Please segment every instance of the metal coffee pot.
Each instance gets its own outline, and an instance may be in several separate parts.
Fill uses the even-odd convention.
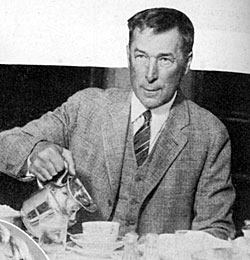
[[[60,173],[56,176],[49,182],[43,183],[38,180],[39,191],[35,192],[32,196],[23,203],[21,210],[21,214],[23,222],[29,233],[35,237],[39,237],[40,233],[39,223],[47,221],[53,215],[63,214],[69,216],[69,223],[75,223],[76,218],[76,214],[79,209],[83,208],[89,212],[96,212],[97,206],[89,194],[80,180],[75,176],[69,175],[67,167],[66,170],[60,174]]]

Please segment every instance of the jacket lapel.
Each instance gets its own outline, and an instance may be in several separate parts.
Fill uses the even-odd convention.
[[[108,111],[108,115],[104,117],[106,118],[102,125],[102,133],[104,145],[104,153],[108,175],[111,191],[115,197],[115,191],[117,191],[121,174],[124,156],[125,147],[129,124],[131,92],[126,91],[122,92],[120,91],[115,95],[111,95],[107,101],[106,112]]]
[[[149,156],[149,166],[145,180],[145,188],[142,195],[145,198],[148,194],[158,183],[163,177],[172,163],[178,155],[182,150],[187,142],[187,137],[182,133],[182,129],[189,124],[189,113],[187,104],[182,94],[178,93],[177,97],[174,103],[169,117],[167,121],[163,131],[160,136],[152,151],[152,156]]]

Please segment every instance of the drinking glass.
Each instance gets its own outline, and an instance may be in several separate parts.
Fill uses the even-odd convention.
[[[65,251],[66,245],[66,241],[68,222],[68,217],[64,215],[60,215],[56,216],[52,216],[39,224],[40,226],[40,231],[41,231],[39,239],[39,244],[45,252],[50,258],[51,259],[56,259],[56,255],[64,251]]]

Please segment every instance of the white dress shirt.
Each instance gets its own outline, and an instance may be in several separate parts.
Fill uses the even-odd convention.
[[[151,151],[163,128],[168,118],[170,111],[170,110],[175,99],[177,94],[177,92],[176,91],[172,99],[167,103],[159,107],[152,109],[151,110],[152,116],[150,126],[151,130],[150,143],[149,151]],[[143,124],[144,122],[144,118],[142,114],[147,110],[144,106],[139,100],[134,93],[132,93],[131,108],[131,121],[133,125],[133,133],[135,134],[138,130]]]

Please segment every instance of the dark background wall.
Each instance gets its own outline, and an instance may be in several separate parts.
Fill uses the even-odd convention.
[[[38,117],[47,111],[53,109],[58,106],[74,93],[79,90],[87,87],[100,85],[101,74],[103,69],[88,67],[46,66],[5,65],[4,65],[0,65],[0,96],[1,100],[0,105],[0,131],[10,128],[17,125],[20,126],[24,124],[30,120]]]
[[[234,207],[234,220],[238,231],[243,225],[245,220],[250,218],[250,75],[246,74],[222,72],[211,72],[197,71],[193,76],[193,98],[196,102],[209,110],[219,117],[226,126],[230,134],[232,145],[232,175],[237,195]]]
[[[63,102],[71,95],[77,91],[89,87],[100,87],[104,88],[114,86],[123,88],[128,86],[129,82],[128,70],[125,68],[119,69],[87,67],[47,66],[5,65],[0,65],[0,131],[8,129],[17,125],[22,126],[27,122],[38,117],[48,110],[52,110]],[[236,188],[237,196],[234,208],[234,218],[237,229],[241,228],[245,219],[250,219],[250,108],[250,75],[237,73],[218,72],[192,71],[185,78],[182,85],[182,89],[186,96],[208,109],[220,118],[228,128],[232,143],[232,169],[233,181]],[[20,182],[0,173],[0,204],[8,204],[14,208],[20,208],[23,200],[28,197],[36,188],[36,183],[23,183],[20,186]]]

